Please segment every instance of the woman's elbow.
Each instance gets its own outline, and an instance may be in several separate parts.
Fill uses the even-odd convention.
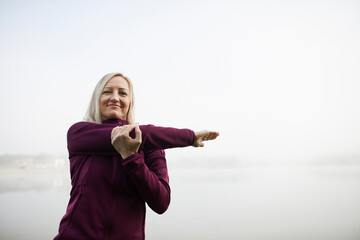
[[[157,202],[157,204],[153,204],[153,205],[148,204],[151,209],[155,212],[160,215],[164,213],[165,213],[168,208],[170,204],[170,196],[165,199],[163,199]]]
[[[168,205],[164,205],[159,207],[153,208],[152,209],[153,211],[160,215],[164,213],[165,213],[169,206],[169,203]]]

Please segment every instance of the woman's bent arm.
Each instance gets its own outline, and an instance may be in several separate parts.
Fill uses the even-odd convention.
[[[170,188],[168,183],[169,181],[166,162],[165,156],[165,152],[162,150],[151,150],[153,151],[148,151],[134,154],[123,160],[122,163],[125,170],[133,183],[137,189],[142,198],[148,205],[152,210],[159,214],[164,213],[167,209],[170,203]]]

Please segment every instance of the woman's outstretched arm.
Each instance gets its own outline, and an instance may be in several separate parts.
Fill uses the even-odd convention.
[[[70,127],[67,134],[69,155],[77,154],[108,155],[117,155],[118,153],[112,144],[111,136],[112,132],[116,133],[127,126],[133,126],[129,134],[132,138],[135,137],[134,125],[125,125],[117,128],[115,124],[102,124],[86,122],[79,122]],[[178,147],[194,146],[197,147],[201,146],[202,141],[211,140],[206,133],[198,134],[202,132],[195,133],[189,129],[180,129],[168,127],[159,127],[152,125],[140,125],[139,127],[142,133],[142,139],[140,149],[145,150],[143,151],[158,149],[164,149]],[[212,134],[216,134],[216,132],[212,132]]]
[[[147,137],[142,137],[142,132],[138,124],[132,124],[114,128],[111,135],[113,145],[118,152],[125,158],[139,151],[140,147],[143,150],[160,149],[164,149],[174,147],[183,147],[191,145],[195,147],[204,147],[204,141],[214,140],[219,136],[219,132],[205,130],[194,133],[193,131],[189,130],[192,134],[186,138],[186,136],[178,134],[179,130],[174,128],[154,127],[150,127],[150,129],[147,129]],[[146,139],[147,142],[143,143]]]

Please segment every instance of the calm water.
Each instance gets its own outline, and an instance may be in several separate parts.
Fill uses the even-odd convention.
[[[253,168],[226,170],[169,170],[172,190],[172,202],[167,212],[162,215],[158,215],[147,209],[146,238],[155,240],[170,239],[206,239],[291,240],[360,240],[360,167],[329,167],[317,168],[310,168]],[[51,239],[55,236],[61,218],[65,211],[70,190],[68,174],[42,174],[13,176],[8,174],[0,176],[1,183],[0,202],[0,239],[32,240]]]

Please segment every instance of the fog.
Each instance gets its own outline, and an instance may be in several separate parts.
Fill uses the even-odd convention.
[[[359,80],[360,30],[359,3],[355,1],[274,1],[180,1],[171,3],[164,1],[105,1],[101,3],[94,1],[63,1],[56,3],[40,1],[1,1],[0,77],[1,81],[0,108],[4,112],[1,126],[0,153],[24,154],[66,154],[66,131],[71,124],[82,120],[96,82],[108,72],[121,71],[133,80],[136,94],[136,119],[139,123],[191,128],[195,130],[212,129],[220,131],[222,138],[201,154],[213,155],[226,153],[260,159],[299,158],[328,154],[358,153],[360,142]]]
[[[55,234],[68,200],[69,184],[66,142],[66,132],[72,124],[82,120],[97,81],[106,73],[119,71],[129,77],[134,83],[136,119],[140,124],[150,124],[199,130],[208,129],[219,131],[221,136],[201,149],[189,148],[167,150],[167,156],[173,195],[170,209],[162,217],[149,212],[146,230],[148,239],[226,239],[358,239],[360,231],[359,211],[360,115],[360,45],[360,3],[356,1],[199,1],[75,1],[0,1],[0,108],[2,115],[0,130],[0,171],[1,231],[3,239],[49,239]]]

